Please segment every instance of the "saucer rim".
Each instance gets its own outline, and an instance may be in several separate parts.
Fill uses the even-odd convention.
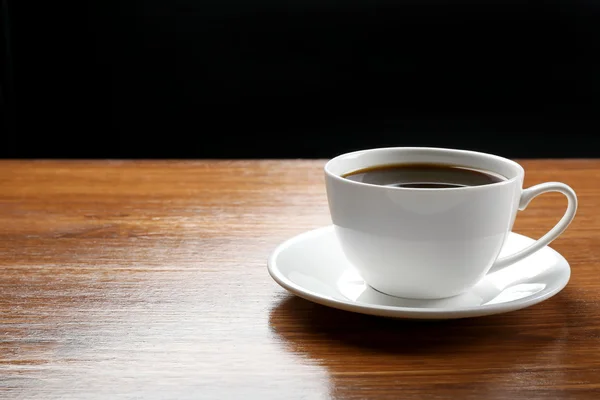
[[[278,267],[277,259],[280,254],[295,243],[304,240],[308,237],[317,236],[321,234],[334,233],[334,225],[328,225],[306,231],[289,238],[278,245],[272,252],[267,260],[267,268],[271,278],[282,287],[295,295],[309,301],[326,306],[342,310],[364,314],[386,317],[416,319],[454,319],[484,316],[515,311],[529,307],[549,299],[563,290],[570,281],[571,273],[570,264],[561,254],[548,245],[543,247],[553,252],[555,256],[563,262],[566,275],[560,282],[549,290],[544,290],[527,297],[501,303],[487,304],[477,306],[448,308],[430,308],[406,307],[372,304],[364,304],[347,300],[338,299],[309,290],[287,279]],[[512,231],[508,234],[534,240],[525,235],[519,234]]]

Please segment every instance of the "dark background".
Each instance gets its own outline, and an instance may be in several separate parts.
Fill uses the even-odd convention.
[[[599,132],[600,80],[600,3],[591,0],[472,2],[457,1],[301,0],[276,1],[190,0],[50,1],[2,0],[2,157],[101,157],[114,158],[329,157],[345,151],[368,147],[412,145],[459,147],[493,152],[510,157],[598,157],[600,153],[592,138]]]

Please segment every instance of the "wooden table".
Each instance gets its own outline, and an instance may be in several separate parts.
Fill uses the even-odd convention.
[[[265,259],[278,243],[303,231],[329,224],[322,172],[323,161],[199,161],[195,162],[39,161],[2,161],[0,170],[0,399],[429,399],[600,399],[600,160],[522,161],[527,171],[526,186],[555,179],[570,184],[579,194],[580,208],[574,223],[552,246],[568,259],[574,272],[566,290],[544,303],[513,313],[475,319],[435,322],[392,320],[349,313],[323,307],[289,295],[268,276]],[[515,231],[538,238],[561,217],[567,201],[560,195],[543,195],[518,217]]]

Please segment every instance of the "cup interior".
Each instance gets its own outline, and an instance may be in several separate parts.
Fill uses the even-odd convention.
[[[325,173],[341,179],[345,175],[358,170],[377,166],[407,163],[433,163],[447,165],[458,166],[492,172],[506,178],[506,180],[495,184],[502,184],[522,177],[524,173],[523,169],[517,162],[495,155],[473,151],[441,148],[406,147],[399,147],[395,148],[382,148],[358,151],[341,155],[330,160],[325,166]],[[352,183],[369,185],[361,182]]]

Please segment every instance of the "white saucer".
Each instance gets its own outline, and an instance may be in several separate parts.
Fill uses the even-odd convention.
[[[370,288],[343,255],[332,225],[301,234],[286,241],[276,248],[268,260],[268,271],[275,281],[294,294],[316,303],[348,311],[387,317],[423,319],[446,319],[472,317],[503,313],[528,307],[548,299],[562,290],[570,279],[570,267],[566,259],[553,249],[546,247],[527,258],[504,269],[488,275],[467,293],[451,298],[436,300],[422,300],[406,299],[389,296]],[[511,232],[500,255],[510,254],[530,244],[534,239]]]

